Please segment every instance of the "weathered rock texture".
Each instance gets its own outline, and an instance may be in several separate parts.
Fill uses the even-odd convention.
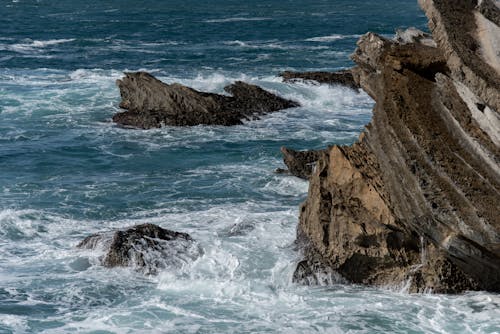
[[[218,125],[228,126],[242,124],[242,120],[256,119],[264,114],[280,110],[300,106],[296,102],[284,99],[266,91],[259,87],[239,81],[226,87],[225,91],[233,96],[230,96],[201,92],[177,83],[167,85],[146,72],[137,72],[135,73],[126,73],[124,78],[117,81],[122,100],[119,106],[128,111],[117,113],[112,120],[120,125],[145,129],[162,127],[166,125],[175,126]]]
[[[345,70],[334,72],[298,72],[286,71],[280,74],[285,82],[308,81],[312,81],[317,82],[321,84],[340,85],[348,87],[352,89],[356,90],[360,88],[359,84],[354,80],[351,69],[347,69],[349,70]]]
[[[303,179],[309,179],[313,172],[317,161],[319,160],[322,155],[328,154],[328,150],[315,150],[297,151],[286,147],[282,147],[281,150],[283,157],[284,162],[288,169],[289,170],[280,170],[280,172],[287,172],[293,175]]]
[[[319,159],[311,178],[308,198],[302,206],[297,238],[305,253],[305,262],[301,262],[295,276],[296,281],[304,281],[314,268],[330,268],[352,282],[377,285],[406,286],[411,292],[424,291],[451,293],[477,289],[500,291],[500,124],[499,116],[500,98],[500,74],[486,56],[484,47],[498,42],[495,28],[485,31],[478,28],[481,22],[495,25],[483,16],[472,0],[420,0],[421,5],[430,20],[430,25],[437,47],[419,40],[399,42],[368,33],[359,40],[353,59],[358,65],[353,72],[354,77],[376,102],[372,120],[356,143],[349,147],[333,146],[327,155]],[[494,5],[488,8],[498,14],[498,8]]]
[[[106,267],[125,267],[129,266],[147,274],[156,274],[160,269],[169,268],[180,267],[185,263],[199,257],[201,251],[194,240],[187,233],[181,233],[165,229],[153,224],[143,224],[122,230],[101,233],[89,236],[82,241],[77,247],[87,249],[99,249],[104,251],[104,255],[100,259],[101,264]]]

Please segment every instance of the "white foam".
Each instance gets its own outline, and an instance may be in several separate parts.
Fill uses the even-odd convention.
[[[18,333],[24,332],[28,332],[29,330],[28,321],[28,317],[26,316],[20,316],[7,314],[3,314],[1,315],[0,316],[0,323],[3,328],[7,327],[10,331]]]
[[[229,45],[234,45],[244,47],[248,46],[249,45],[245,42],[238,40],[233,40],[235,41],[230,41],[224,42],[224,44]]]
[[[263,21],[272,20],[271,18],[267,17],[228,17],[230,18],[226,18],[214,19],[205,20],[202,22],[209,23],[225,23],[236,22],[255,21]]]
[[[330,47],[322,45],[318,46],[306,46],[288,41],[269,40],[255,41],[250,41],[232,40],[223,42],[224,45],[233,46],[246,49],[261,50],[305,50],[303,49],[312,50],[328,50]],[[269,57],[269,55],[264,54],[260,54],[258,60],[267,59],[264,57]]]
[[[51,308],[56,302],[60,310],[46,320],[65,324],[49,332],[60,333],[73,331],[150,332],[158,328],[171,332],[195,332],[201,328],[209,332],[232,331],[260,332],[264,329],[280,333],[301,333],[305,332],[344,333],[355,326],[361,332],[381,331],[392,332],[418,331],[452,333],[475,333],[490,332],[499,324],[500,300],[498,296],[481,292],[456,296],[434,295],[413,295],[357,286],[335,284],[329,287],[308,287],[295,285],[291,282],[296,254],[290,246],[294,239],[297,214],[295,210],[273,210],[275,203],[243,203],[245,204],[213,206],[206,210],[178,212],[166,206],[157,212],[145,211],[135,213],[140,218],[114,221],[69,221],[49,215],[50,221],[43,222],[51,229],[44,236],[49,237],[37,249],[69,247],[78,237],[108,227],[117,227],[146,221],[155,222],[177,229],[185,228],[204,245],[206,253],[184,270],[163,272],[157,277],[144,278],[126,269],[104,269],[96,266],[77,271],[57,271],[52,268],[44,278],[43,285],[31,286],[37,277],[19,279],[2,277],[2,285],[11,291],[12,298],[17,298],[17,290],[7,287],[17,284],[25,291],[31,291],[27,301],[17,304]],[[24,332],[32,329],[23,316],[0,316],[0,324],[14,331]],[[220,232],[236,222],[253,221],[256,227],[242,236],[228,236]],[[38,264],[57,261],[49,253],[37,259]],[[80,252],[69,249],[67,262],[73,261]],[[46,213],[30,211],[35,214],[47,217]],[[24,266],[34,266],[29,262],[23,262]],[[54,244],[54,240],[61,240],[62,244]],[[19,248],[30,244],[20,243]]]
[[[31,43],[32,46],[38,48],[42,48],[48,46],[54,45],[71,42],[75,40],[76,39],[55,39],[53,40],[47,40],[43,41],[35,40]]]
[[[205,145],[230,145],[234,147],[249,147],[254,139],[263,143],[242,162],[224,161],[180,171],[172,182],[171,175],[154,174],[156,185],[154,199],[145,191],[144,181],[151,181],[151,170],[111,172],[103,180],[87,174],[89,182],[76,188],[68,187],[64,176],[50,181],[62,183],[60,189],[18,189],[13,186],[3,189],[24,198],[60,194],[61,202],[54,203],[55,211],[84,194],[85,210],[64,215],[45,210],[7,209],[0,211],[0,281],[15,306],[41,307],[50,315],[38,318],[42,325],[60,326],[47,331],[53,333],[94,331],[125,332],[212,332],[342,333],[351,331],[364,332],[439,332],[458,333],[491,332],[500,325],[499,296],[482,292],[457,296],[409,295],[405,293],[333,283],[329,287],[304,287],[291,282],[298,258],[293,246],[298,218],[298,204],[306,194],[307,182],[291,176],[276,175],[271,172],[282,164],[279,154],[269,153],[267,145],[314,140],[315,145],[350,138],[370,114],[373,103],[369,97],[341,87],[283,83],[281,78],[219,72],[188,77],[162,76],[167,83],[177,81],[205,91],[221,92],[224,86],[236,80],[244,80],[301,102],[303,106],[265,116],[263,120],[232,127],[165,128],[148,131],[125,130],[96,120],[111,116],[120,98],[113,82],[122,75],[121,71],[82,69],[68,72],[42,69],[36,71],[0,70],[0,83],[4,86],[30,88],[31,96],[17,94],[14,89],[7,89],[2,97],[9,101],[10,113],[1,116],[34,128],[11,129],[2,134],[1,140],[19,140],[23,136],[29,138],[68,126],[62,131],[79,142],[91,138],[100,155],[113,155],[113,163],[123,163],[122,159],[137,159],[137,152],[154,155],[156,151],[204,149]],[[75,245],[90,234],[143,223],[154,223],[166,228],[190,234],[203,247],[204,255],[177,268],[162,271],[158,277],[145,276],[129,268],[108,269],[98,265],[99,252],[76,250]],[[127,201],[129,194],[142,194],[145,201],[154,200],[154,204],[112,215],[104,203],[96,204],[94,198],[122,192]],[[1,315],[0,325],[17,332],[36,331],[23,317]],[[212,190],[237,194],[233,201],[223,197],[203,198],[196,192]],[[200,181],[187,198],[178,197],[193,180]],[[132,155],[116,149],[116,145],[135,148]],[[42,117],[24,117],[29,109]],[[253,189],[247,198],[245,187]]]
[[[303,197],[307,193],[308,187],[308,182],[299,178],[295,177],[281,176],[275,176],[272,181],[268,182],[264,187],[265,190],[280,195],[295,196],[299,196]]]
[[[21,53],[25,53],[43,49],[47,47],[70,42],[75,41],[75,39],[64,39],[42,40],[34,40],[26,39],[22,43],[18,43],[7,45],[4,44],[3,47],[4,49]]]
[[[358,38],[362,36],[360,35],[345,35],[337,34],[333,34],[331,35],[315,37],[310,38],[306,39],[306,41],[315,42],[332,42],[337,40],[348,39]]]

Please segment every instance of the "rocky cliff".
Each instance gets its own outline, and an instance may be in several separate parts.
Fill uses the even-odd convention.
[[[494,0],[475,1],[471,0],[421,0],[420,4],[428,17],[433,40],[425,37],[412,38],[412,33],[392,41],[368,32],[358,42],[358,47],[352,57],[357,65],[352,71],[354,79],[376,102],[371,121],[356,143],[349,147],[332,146],[327,154],[320,156],[310,180],[308,197],[301,207],[298,239],[305,256],[294,274],[295,281],[317,282],[318,272],[334,271],[351,282],[376,285],[406,286],[411,291],[458,292],[477,289],[500,291],[500,80],[499,54],[500,49],[499,6]]]

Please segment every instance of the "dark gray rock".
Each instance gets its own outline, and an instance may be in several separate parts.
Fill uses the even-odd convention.
[[[282,147],[281,150],[283,157],[285,165],[288,167],[288,172],[293,175],[303,179],[308,179],[312,174],[316,161],[318,161],[321,156],[327,153],[327,150],[316,150],[298,151],[284,147]],[[287,171],[282,169],[277,169],[276,172],[279,173],[286,173]]]
[[[500,26],[500,5],[498,4],[498,0],[483,0],[479,2],[478,9],[485,17],[494,23],[498,26]]]
[[[100,259],[102,265],[106,267],[124,267],[129,266],[147,274],[156,274],[160,269],[171,268],[178,268],[200,256],[202,252],[195,241],[187,234],[164,229],[154,224],[142,224],[122,230],[101,233],[95,234],[85,238],[77,247],[87,249],[100,249],[104,251],[104,255]]]
[[[242,124],[242,120],[253,120],[265,114],[280,110],[300,106],[297,102],[281,98],[256,86],[239,81],[224,88],[231,96],[202,92],[176,83],[167,85],[146,72],[137,72],[135,73],[125,73],[125,77],[117,82],[122,99],[120,107],[128,111],[118,113],[113,116],[113,121],[123,126],[147,129],[169,126],[221,125],[226,126]]]
[[[315,72],[301,72],[285,71],[279,75],[283,78],[285,82],[308,81],[314,81],[322,84],[337,85],[341,85],[356,90],[360,88],[359,84],[354,80],[352,73],[350,69],[345,70],[334,72],[327,72],[323,71]]]

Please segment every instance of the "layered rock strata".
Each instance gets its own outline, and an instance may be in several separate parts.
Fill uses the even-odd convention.
[[[239,81],[226,87],[225,91],[233,96],[201,92],[177,83],[167,85],[146,72],[137,72],[135,73],[126,73],[124,78],[117,81],[122,100],[119,106],[127,111],[118,113],[113,116],[113,121],[123,126],[146,129],[167,126],[223,125],[225,126],[242,124],[242,120],[258,119],[259,116],[280,110],[300,106],[297,102],[285,99],[266,91],[259,87]]]
[[[143,224],[121,230],[99,233],[86,237],[82,242],[77,245],[78,248],[87,249],[100,250],[104,252],[100,259],[100,263],[106,267],[132,267],[138,271],[148,274],[156,274],[159,270],[167,268],[178,268],[190,261],[195,259],[201,255],[201,250],[193,239],[187,234],[164,229],[154,224]]]
[[[329,154],[319,158],[311,178],[308,199],[302,204],[297,239],[305,255],[294,276],[295,281],[315,282],[309,278],[314,271],[334,271],[351,282],[383,286],[405,286],[411,292],[426,291],[452,293],[476,289],[500,291],[500,75],[491,52],[499,42],[498,25],[490,19],[498,16],[498,6],[491,1],[485,0],[480,4],[470,0],[420,0],[421,5],[430,20],[430,26],[436,45],[420,40],[389,40],[372,33],[365,34],[358,42],[358,47],[352,57],[358,66],[353,70],[353,77],[376,102],[371,121],[356,143],[349,147],[335,146],[329,149]],[[483,15],[485,5],[489,15]]]

